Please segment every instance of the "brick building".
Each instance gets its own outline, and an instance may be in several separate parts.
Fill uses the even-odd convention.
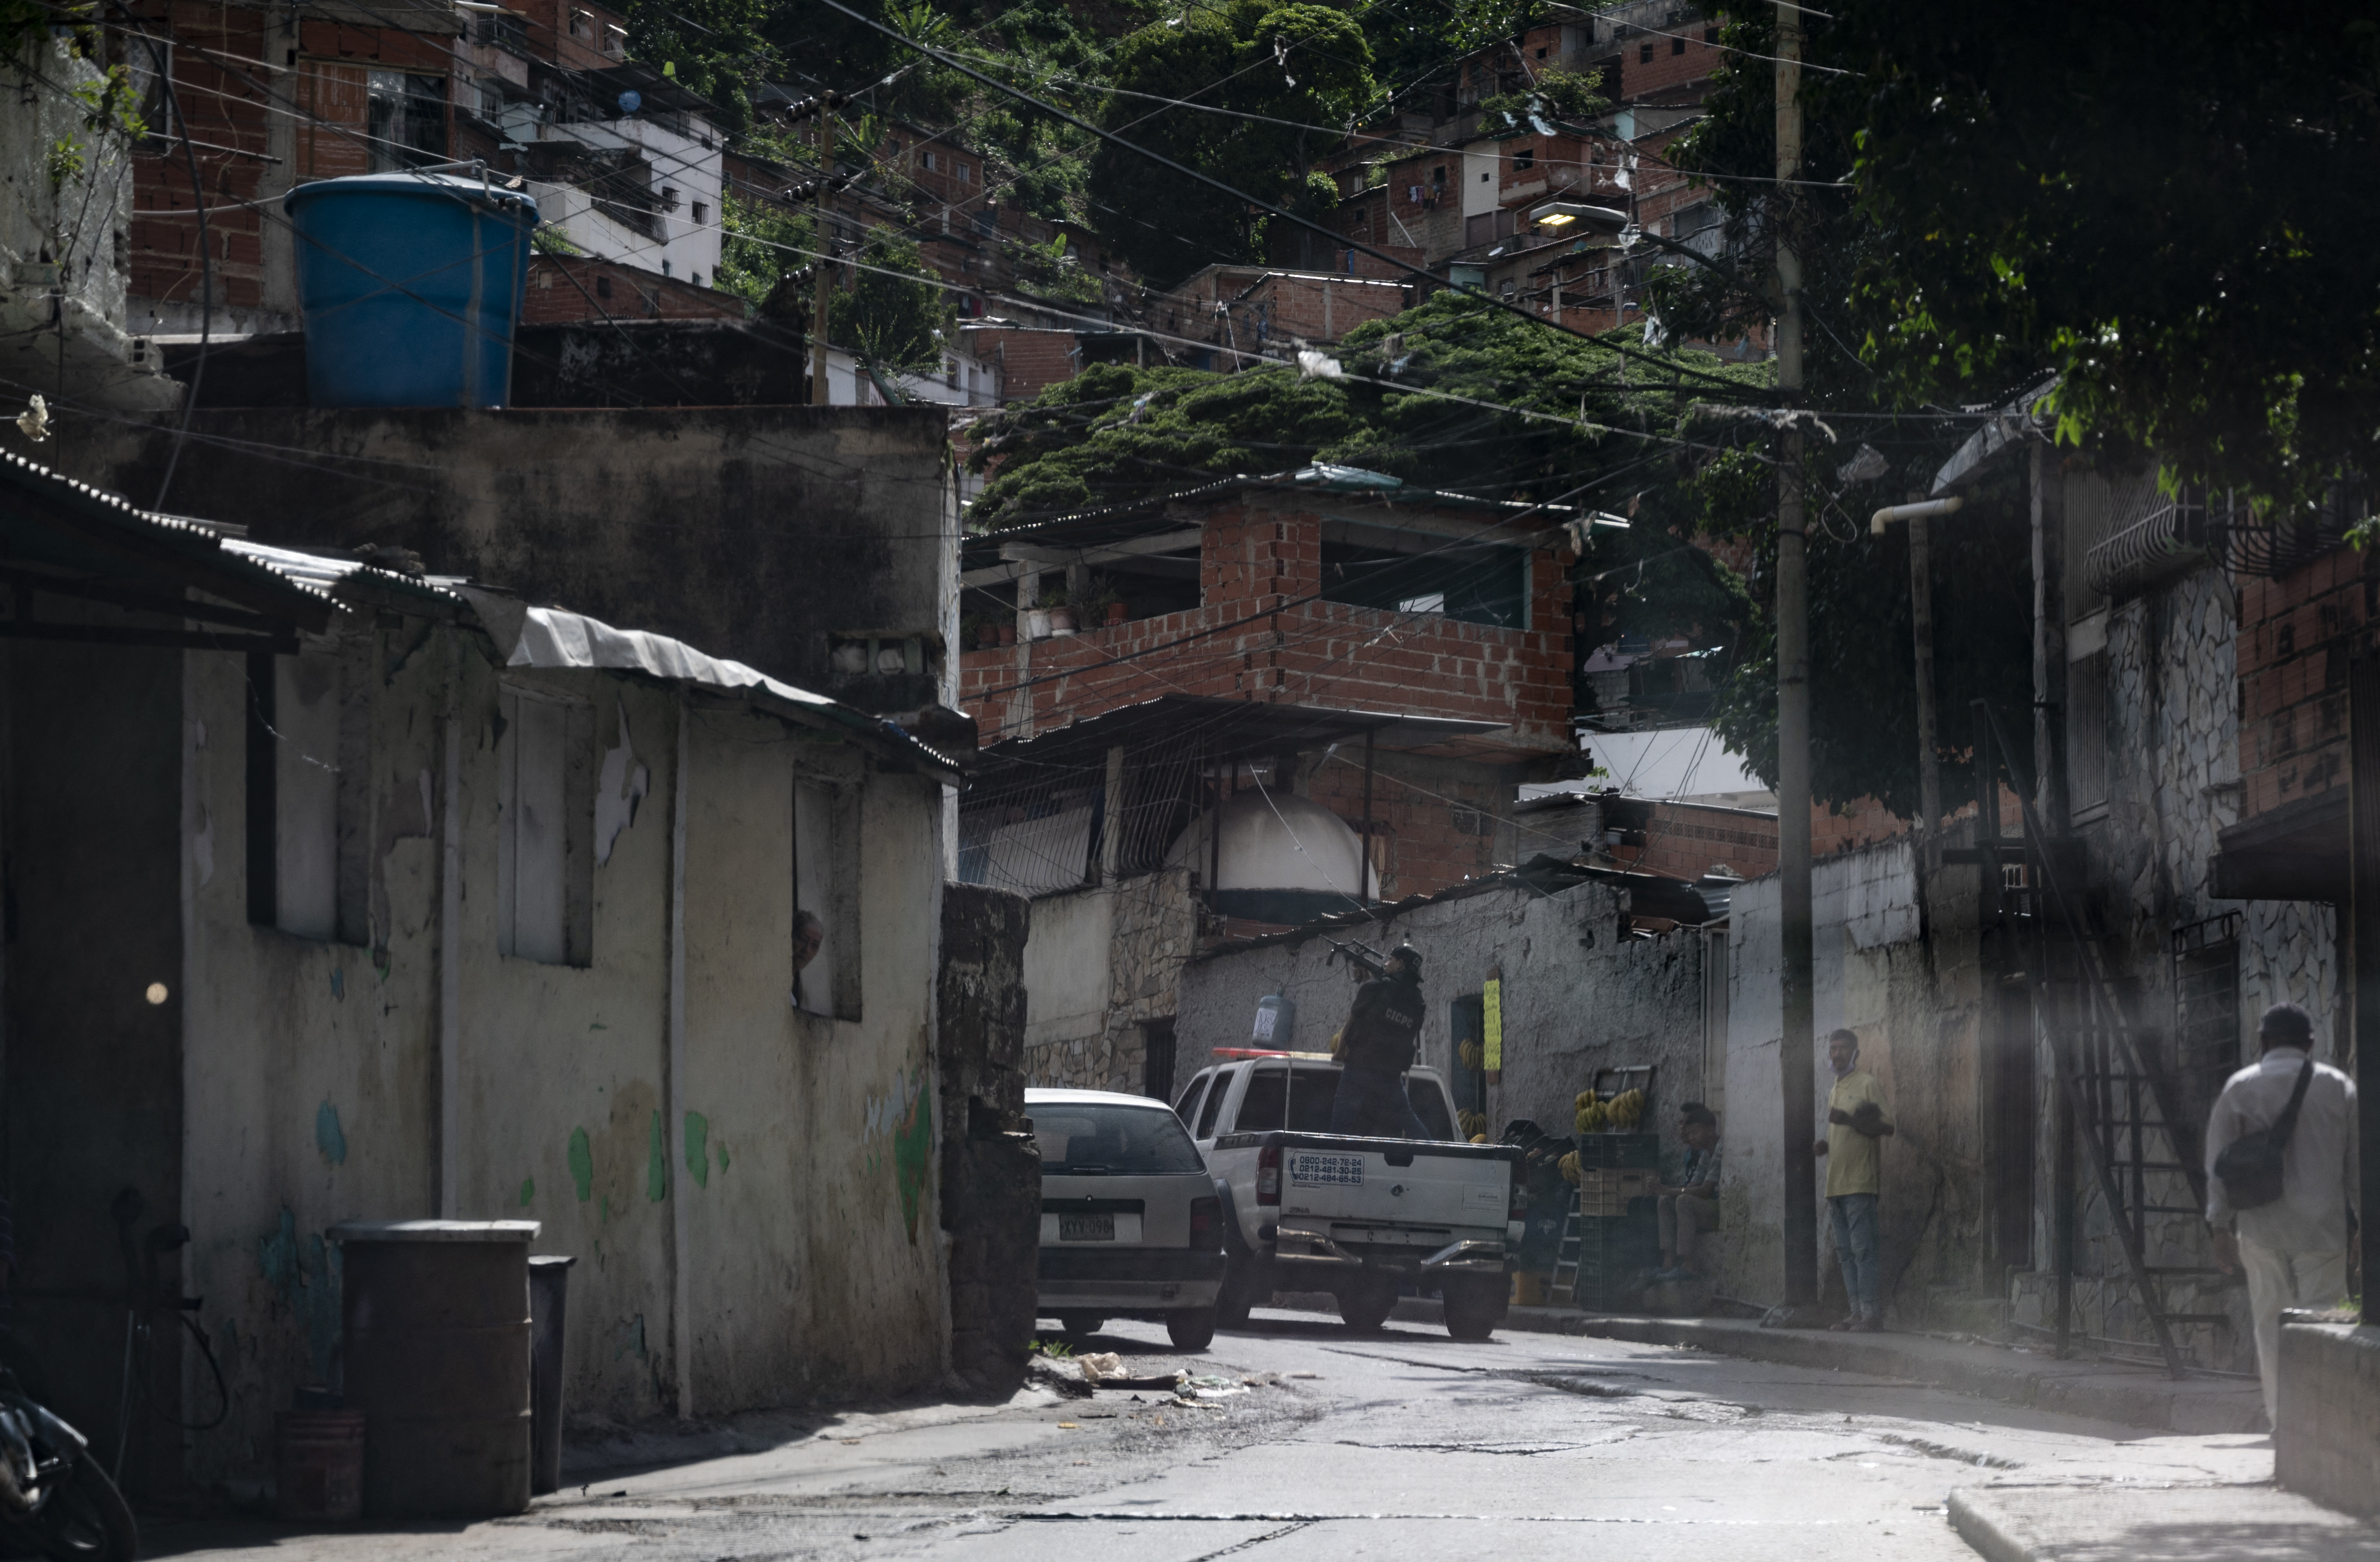
[[[963,576],[961,701],[979,725],[985,765],[961,804],[961,877],[1035,895],[1028,953],[1028,1058],[1036,1083],[1089,1082],[1139,1088],[1161,1075],[1180,963],[1203,941],[1299,923],[1321,912],[1439,891],[1514,862],[1522,845],[1511,805],[1517,785],[1580,772],[1569,720],[1569,588],[1559,515],[1424,490],[1348,468],[1311,467],[972,539]]]

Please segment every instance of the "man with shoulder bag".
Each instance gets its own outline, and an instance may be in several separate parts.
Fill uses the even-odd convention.
[[[2263,1059],[2229,1077],[2212,1111],[2205,1138],[2209,1219],[2216,1265],[2227,1274],[2245,1271],[2267,1419],[2277,1427],[2279,1317],[2284,1308],[2334,1306],[2346,1297],[2359,1182],[2356,1085],[2342,1071],[2312,1060],[2312,1017],[2296,1003],[2281,1002],[2265,1011],[2257,1030]]]

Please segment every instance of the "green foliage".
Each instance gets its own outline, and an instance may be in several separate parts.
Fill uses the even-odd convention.
[[[732,192],[724,194],[721,205],[722,248],[714,285],[758,304],[765,302],[786,274],[810,266],[816,247],[816,219],[808,213],[791,213],[777,206],[744,200]]]
[[[81,143],[70,138],[58,138],[53,141],[45,155],[45,173],[54,197],[62,190],[66,185],[79,177],[85,169],[84,149]]]
[[[1533,128],[1536,123],[1560,120],[1577,121],[1590,119],[1609,109],[1609,101],[1601,93],[1601,73],[1579,73],[1555,67],[1546,71],[1531,88],[1483,98],[1478,105],[1484,116],[1501,115],[1506,124],[1515,128]]]
[[[1101,281],[1084,268],[1078,257],[1070,251],[1065,233],[1060,232],[1046,244],[1038,245],[1022,241],[1004,241],[1002,247],[1014,265],[1018,290],[1027,296],[1062,303],[1097,304],[1102,297]]]
[[[1245,195],[1277,205],[1315,202],[1307,176],[1375,97],[1368,40],[1348,14],[1326,6],[1264,0],[1228,0],[1227,4],[1194,10],[1134,33],[1118,45],[1110,78],[1113,87],[1149,97],[1111,96],[1099,115],[1103,126],[1128,130],[1134,143],[1215,177]],[[1143,276],[1162,287],[1208,264],[1259,257],[1264,224],[1242,199],[1183,180],[1135,152],[1103,142],[1090,160],[1089,193],[1108,238]],[[1237,118],[1188,107],[1159,107],[1148,97],[1183,100],[1267,119]]]
[[[771,0],[627,0],[626,18],[629,56],[662,67],[673,80],[716,104],[727,131],[741,131],[751,119],[749,91],[780,73],[779,56],[768,46],[764,34],[771,17]]]
[[[828,306],[831,340],[852,348],[860,357],[888,369],[918,373],[938,372],[942,365],[947,333],[955,324],[954,308],[912,242],[886,229],[870,234],[860,253],[851,287],[832,294]]]
[[[1871,539],[1864,516],[1929,487],[1933,473],[1973,428],[1973,420],[1932,415],[1925,405],[2002,402],[2039,370],[2040,360],[2011,350],[1992,366],[1938,366],[1889,379],[1868,360],[1899,321],[1891,305],[1862,280],[1890,261],[1900,237],[1866,218],[1848,181],[1859,159],[1860,92],[1822,69],[1805,75],[1804,180],[1781,200],[1776,188],[1773,16],[1757,8],[1729,23],[1720,42],[1733,49],[1715,74],[1705,117],[1672,152],[1682,166],[1717,175],[1710,190],[1725,215],[1725,248],[1713,267],[1656,255],[1652,290],[1664,322],[1679,335],[1724,340],[1766,328],[1778,310],[1773,290],[1776,236],[1791,234],[1804,268],[1804,399],[1839,418],[1840,443],[1810,433],[1804,487],[1812,509],[1808,553],[1814,793],[1838,805],[1872,794],[1906,817],[1915,813],[1917,745],[1906,527]],[[1957,516],[1932,523],[1937,706],[1946,795],[1955,799],[1968,784],[1962,765],[1972,698],[1991,699],[2012,734],[2029,733],[2031,596],[2028,528],[2015,472],[1999,471]],[[1777,473],[1749,454],[1704,467],[1675,497],[1695,511],[1695,527],[1749,547],[1753,563],[1746,639],[1715,708],[1715,723],[1729,745],[1774,782],[1777,697],[1773,609]],[[1881,476],[1850,483],[1840,473],[1862,440],[1887,457]],[[1840,34],[1816,33],[1807,46],[1814,65],[1847,70],[1856,64],[1836,51]]]
[[[542,223],[531,233],[531,248],[538,253],[569,256],[585,254],[584,249],[570,239],[564,229],[552,223]]]
[[[1674,442],[1711,387],[1636,368],[1624,379],[1618,354],[1457,295],[1444,294],[1390,321],[1369,322],[1348,333],[1341,356],[1354,379],[1306,378],[1287,365],[1221,376],[1181,368],[1099,365],[981,424],[977,464],[1001,463],[970,518],[994,527],[1177,490],[1223,475],[1291,469],[1317,459],[1364,467],[1419,483],[1499,498],[1553,499],[1588,489],[1571,502],[1599,504],[1616,482],[1650,482],[1697,453]],[[1676,363],[1721,372],[1706,353],[1670,354]],[[1757,365],[1729,372],[1755,388],[1767,371]],[[1470,406],[1443,396],[1464,396],[1510,407]],[[1644,525],[1668,524],[1648,509]]]
[[[2279,505],[2304,505],[2342,471],[2371,471],[2380,426],[2380,262],[2367,181],[2380,152],[2380,22],[2362,0],[2321,0],[2278,11],[2234,0],[2147,9],[2115,0],[2026,1],[1985,11],[1852,0],[1825,31],[1828,49],[1860,76],[1824,91],[1856,133],[1861,213],[1894,240],[1863,267],[1858,285],[1879,320],[1875,357],[1907,395],[1949,377],[1991,385],[2046,359],[2065,376],[2052,401],[2062,439],[2153,451],[2174,478],[2244,488]]]

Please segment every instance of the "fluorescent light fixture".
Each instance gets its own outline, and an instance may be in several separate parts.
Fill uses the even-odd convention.
[[[1614,209],[1565,200],[1555,200],[1541,204],[1530,212],[1531,221],[1537,225],[1561,230],[1578,224],[1616,233],[1627,226],[1628,219],[1624,212]]]

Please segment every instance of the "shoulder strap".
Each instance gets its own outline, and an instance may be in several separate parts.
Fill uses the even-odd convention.
[[[2315,1072],[2315,1065],[2310,1055],[2301,1069],[2288,1104],[2273,1124],[2270,1132],[2277,1147],[2285,1148],[2293,1135],[2303,1100]]]

